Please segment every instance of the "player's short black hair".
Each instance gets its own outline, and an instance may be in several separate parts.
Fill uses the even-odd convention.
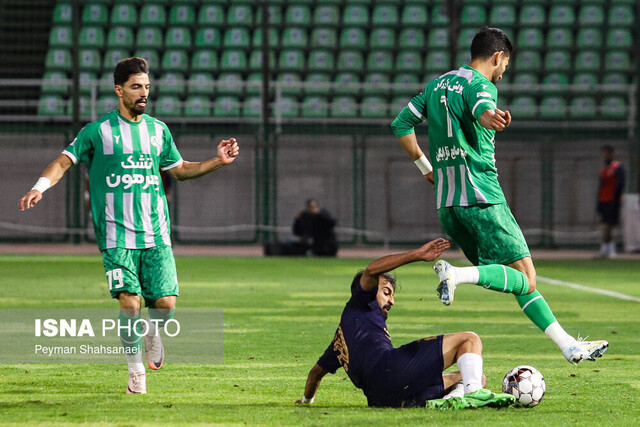
[[[141,73],[148,74],[149,72],[148,64],[146,60],[142,58],[138,57],[132,57],[130,58],[126,58],[120,61],[116,66],[114,72],[114,84],[121,86],[128,80],[131,75],[139,74]]]
[[[386,272],[381,274],[381,276],[385,278],[392,286],[394,290],[394,293],[398,291],[399,289],[399,285],[397,282],[397,280],[394,275],[388,272]],[[355,278],[361,278],[361,277],[364,272],[364,270],[359,270],[356,275]]]
[[[613,146],[611,145],[603,145],[601,148],[602,151],[605,151],[610,154],[613,154],[615,150]]]
[[[490,57],[496,52],[504,51],[506,56],[510,56],[514,49],[511,41],[504,31],[494,27],[483,26],[475,35],[471,44],[471,58],[474,59],[478,58],[481,59]]]

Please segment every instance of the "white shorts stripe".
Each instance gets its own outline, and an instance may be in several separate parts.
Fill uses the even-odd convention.
[[[539,295],[526,303],[522,308],[523,311],[525,311],[528,306],[529,305],[536,300],[542,298],[542,295]]]
[[[473,114],[475,117],[475,112],[478,106],[483,103],[487,103],[491,105],[494,110],[496,108],[496,104],[491,100],[487,99],[481,99],[479,100],[478,100],[472,109],[472,116]]]
[[[136,249],[136,237],[134,219],[133,193],[123,193],[123,223],[125,230],[125,247],[128,249]]]
[[[441,204],[442,199],[443,187],[443,174],[442,169],[438,169],[437,171],[438,177],[438,184],[436,198],[437,196],[437,209],[441,208],[442,202]]]
[[[466,191],[466,165],[462,164],[464,165],[459,165],[461,184],[460,202],[459,203],[460,206],[468,206],[468,203]]]
[[[167,220],[165,216],[165,208],[164,201],[162,196],[158,195],[157,198],[158,203],[157,208],[159,228],[160,233],[163,241],[166,245],[170,246],[171,244],[169,233]]]
[[[121,134],[121,138],[123,154],[133,154],[133,147],[131,133],[131,127],[129,123],[125,122],[122,118],[118,117],[119,122],[119,126]]]
[[[111,126],[110,121],[106,120],[106,121],[102,122],[100,126],[101,131],[102,135],[103,149],[103,155],[111,155],[114,153],[113,138]]]
[[[106,193],[105,221],[106,229],[105,228],[106,236],[106,242],[105,246],[107,250],[108,249],[114,248],[117,246],[116,241],[116,229],[115,216],[114,197],[114,193]]]
[[[148,248],[155,246],[155,242],[154,238],[153,227],[151,220],[151,193],[141,193],[141,211],[143,224],[145,247]]]
[[[446,201],[446,206],[452,206],[454,200],[456,187],[455,178],[455,168],[452,166],[447,166],[446,168],[448,188],[447,200]]]
[[[145,121],[144,123],[140,123],[137,127],[138,129],[141,149],[142,154],[151,154],[150,147],[150,140],[149,131]]]
[[[507,290],[507,282],[508,280],[506,267],[503,264],[504,276],[504,283],[505,281],[503,292],[506,292]]]
[[[159,123],[154,123],[157,145],[156,144],[157,150],[157,155],[160,156],[162,152],[163,133],[164,131],[163,127],[158,124]]]

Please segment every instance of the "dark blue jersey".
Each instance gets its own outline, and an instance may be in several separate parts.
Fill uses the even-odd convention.
[[[344,368],[352,382],[359,388],[366,386],[368,378],[376,364],[385,353],[393,349],[392,343],[387,330],[385,319],[376,299],[377,288],[370,291],[363,290],[360,283],[362,273],[358,273],[351,284],[351,296],[342,313],[340,323],[333,340],[316,364],[325,370],[334,374],[339,367]]]

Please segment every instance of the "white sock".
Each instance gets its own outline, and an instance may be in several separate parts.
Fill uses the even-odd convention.
[[[455,271],[456,285],[462,283],[477,284],[479,280],[479,271],[477,267],[455,267]]]
[[[552,339],[561,350],[563,350],[568,347],[575,344],[576,339],[567,333],[556,320],[546,328],[544,332],[548,337]]]
[[[482,356],[477,354],[468,352],[460,356],[457,361],[457,365],[462,377],[464,388],[464,392],[465,394],[474,392],[482,388],[482,383],[483,361]]]
[[[450,392],[444,396],[443,395],[443,399],[448,399],[454,397],[464,397],[465,392],[464,391],[464,386],[462,382],[463,381],[456,383],[452,388]]]
[[[608,243],[602,242],[601,245],[600,249],[600,253],[603,257],[604,256],[608,255]]]
[[[616,245],[614,241],[611,241],[608,245],[608,253],[611,255],[615,255],[616,253]]]

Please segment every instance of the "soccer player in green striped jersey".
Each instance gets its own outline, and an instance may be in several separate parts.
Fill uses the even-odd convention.
[[[96,239],[102,255],[111,296],[119,300],[120,308],[119,324],[127,329],[121,336],[129,368],[129,379],[127,393],[146,393],[146,374],[142,360],[141,341],[144,336],[146,361],[151,369],[160,369],[165,357],[159,331],[173,315],[179,290],[175,262],[171,248],[169,210],[160,174],[162,169],[178,180],[198,178],[233,162],[240,152],[235,138],[221,141],[217,147],[217,156],[204,162],[189,162],[182,159],[167,125],[145,113],[150,87],[148,64],[144,59],[134,57],[121,60],[114,70],[115,92],[119,99],[118,109],[110,112],[84,127],[70,145],[44,171],[34,187],[19,202],[20,211],[32,208],[41,200],[45,190],[59,182],[69,168],[80,162],[87,162],[89,171],[90,196]],[[133,324],[143,325],[140,320],[141,297],[149,308],[148,331],[137,331]]]
[[[525,314],[559,346],[568,362],[576,364],[583,360],[594,360],[607,350],[607,341],[586,341],[572,337],[559,324],[545,300],[536,288],[536,273],[526,241],[508,206],[499,182],[495,161],[495,134],[509,126],[511,119],[510,112],[499,110],[496,83],[500,80],[508,65],[513,46],[504,31],[484,26],[475,36],[471,45],[471,64],[448,72],[428,83],[423,91],[411,100],[395,119],[392,128],[396,137],[427,180],[434,184],[439,220],[444,230],[461,248],[474,267],[457,268],[442,260],[435,263],[434,268],[439,277],[438,295],[446,306],[453,301],[456,285],[463,283],[477,284],[492,290],[513,294]],[[414,131],[414,126],[428,119],[429,152],[433,168],[419,146]]]

